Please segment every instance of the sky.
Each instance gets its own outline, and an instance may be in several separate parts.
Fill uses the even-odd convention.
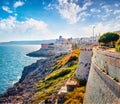
[[[55,39],[59,37],[59,35],[61,35],[65,38],[69,38],[71,37],[75,38],[88,37],[93,35],[93,27],[95,27],[94,29],[95,35],[102,34],[109,31],[120,31],[120,1],[118,0],[0,0],[0,42],[8,41],[29,40],[40,40]]]

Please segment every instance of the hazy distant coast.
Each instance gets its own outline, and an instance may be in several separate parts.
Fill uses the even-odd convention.
[[[26,41],[28,40],[24,41],[14,41],[4,42],[0,42],[0,45],[39,45],[45,43],[54,43],[56,41],[53,39],[49,40],[36,40]]]

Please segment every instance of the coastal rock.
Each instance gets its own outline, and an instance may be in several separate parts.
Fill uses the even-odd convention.
[[[52,49],[46,48],[42,48],[38,50],[27,54],[27,56],[36,57],[48,57],[56,55],[55,54],[54,50]]]
[[[45,60],[43,59],[40,60],[35,63],[34,63],[29,66],[24,67],[24,69],[22,73],[21,79],[18,81],[21,83],[29,73],[35,70],[36,70],[37,67],[41,65],[39,64],[43,64]],[[29,69],[29,70],[28,71],[28,69]]]
[[[25,67],[22,73],[21,79],[16,84],[15,83],[13,87],[8,89],[5,93],[1,94],[0,95],[0,104],[10,103],[15,104],[19,103],[20,104],[30,104],[29,102],[31,101],[33,97],[36,90],[37,85],[41,79],[44,79],[46,75],[47,75],[52,71],[52,67],[56,62],[60,55],[58,56],[51,57],[47,59],[42,59],[37,61],[37,62]]]

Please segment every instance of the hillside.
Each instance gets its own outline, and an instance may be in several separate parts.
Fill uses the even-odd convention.
[[[8,89],[4,94],[0,95],[0,103],[16,103],[23,104],[21,103],[30,104],[37,104],[42,101],[45,100],[46,102],[51,101],[52,101],[52,104],[55,101],[54,98],[55,95],[58,91],[74,73],[77,67],[79,54],[80,54],[80,50],[78,49],[75,50],[65,55],[63,55],[47,58],[49,59],[45,59],[39,60],[31,65],[24,68],[22,76],[19,82],[14,85],[13,88]]]

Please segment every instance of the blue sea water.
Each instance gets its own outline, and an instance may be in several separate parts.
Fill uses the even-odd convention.
[[[39,45],[35,46],[37,45],[23,45],[21,46],[17,45],[15,46],[0,46],[0,94],[6,91],[6,89],[7,89],[13,86],[14,83],[18,81],[22,74],[23,68],[28,65],[33,64],[31,63],[36,62],[37,59],[41,59],[39,58],[35,58],[27,56],[26,55],[27,53],[40,49],[41,46]]]

